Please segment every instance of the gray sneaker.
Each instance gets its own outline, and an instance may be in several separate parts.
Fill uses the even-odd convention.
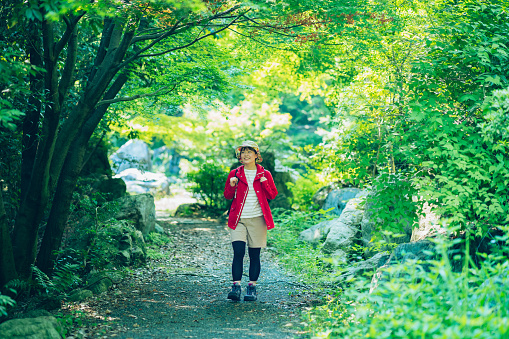
[[[227,298],[236,301],[240,301],[241,293],[241,286],[238,284],[233,284],[232,289],[229,293]]]
[[[248,285],[246,291],[246,293],[244,297],[244,301],[256,301],[257,299],[257,295],[256,286],[254,285]]]

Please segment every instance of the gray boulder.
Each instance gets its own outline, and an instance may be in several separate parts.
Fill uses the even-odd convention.
[[[358,242],[357,238],[360,231],[360,224],[363,214],[363,206],[361,203],[364,198],[354,198],[349,200],[340,217],[332,221],[330,227],[327,237],[322,248],[323,253],[332,253],[339,249],[349,252],[353,244]]]
[[[334,189],[336,185],[335,184],[331,184],[326,186],[322,187],[313,195],[312,200],[313,203],[321,208],[322,208],[329,193]]]
[[[114,283],[118,283],[121,279],[119,272],[105,271],[93,272],[88,274],[86,280],[88,289],[94,294],[100,294],[107,291],[111,287],[112,287]]]
[[[316,244],[322,241],[326,237],[330,230],[335,220],[325,220],[313,226],[312,227],[301,232],[298,239],[307,242]]]
[[[341,188],[339,189],[334,189],[330,191],[325,200],[322,209],[327,210],[333,208],[329,213],[340,215],[346,206],[348,201],[353,198],[361,191],[357,188]]]
[[[106,178],[105,180],[101,180],[98,185],[98,190],[104,194],[108,196],[108,202],[122,197],[126,195],[126,183],[120,178]]]
[[[362,199],[358,198],[353,198],[348,201],[341,214],[339,218],[344,223],[359,228],[364,214],[364,207],[360,205],[362,203]]]
[[[136,229],[131,223],[131,221],[123,220],[111,220],[94,232],[77,232],[70,238],[65,247],[63,255],[67,255],[67,250],[70,256],[75,251],[84,251],[89,250],[92,246],[100,250],[101,256],[94,259],[96,264],[100,267],[113,267],[134,265],[144,263],[147,257],[145,241],[142,232]],[[94,227],[92,226],[86,226],[80,224],[88,224],[93,225],[94,219],[88,217],[79,221],[81,230]]]
[[[160,234],[164,234],[165,232],[164,228],[160,226],[160,225],[156,223],[155,226],[155,232],[159,233]]]
[[[353,277],[360,276],[366,273],[371,272],[377,269],[385,264],[390,256],[389,252],[381,252],[366,260],[355,263],[354,264],[343,269],[343,273],[339,276],[337,280],[342,281],[347,281],[353,278]]]
[[[9,320],[1,324],[0,325],[0,338],[9,338],[32,339],[62,339],[61,335],[57,332],[58,324],[57,319],[52,316],[41,316],[43,317],[18,319]]]
[[[135,139],[131,139],[123,145],[113,154],[109,157],[112,163],[116,173],[122,172],[124,170],[130,168],[137,168],[142,170],[146,170],[151,171],[152,165],[150,150],[147,144],[140,140]]]
[[[122,179],[125,183],[127,192],[135,194],[151,193],[154,194],[169,195],[170,191],[170,180],[162,173],[155,173],[134,168],[129,168],[115,175],[114,178]]]
[[[322,248],[322,251],[325,253],[330,254],[339,249],[343,250],[348,252],[349,248],[354,244],[356,236],[359,231],[359,229],[353,226],[343,223],[340,218],[332,220],[329,232]]]
[[[115,215],[114,218],[118,220],[128,220],[132,222],[136,229],[140,230],[145,235],[155,231],[155,224],[156,219],[154,197],[150,194],[139,194],[141,195],[127,196],[117,200],[118,204],[118,211]]]
[[[419,262],[421,266],[426,270],[432,265],[425,262],[435,258],[434,252],[435,250],[435,245],[431,241],[423,240],[416,242],[402,244],[396,247],[385,264],[378,268],[371,281],[371,292],[378,287],[381,282],[385,281],[389,281],[392,277],[389,272],[388,267],[405,262],[409,260],[415,260]],[[402,273],[397,273],[398,277]]]

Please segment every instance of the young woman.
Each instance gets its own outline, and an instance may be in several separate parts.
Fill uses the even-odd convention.
[[[228,299],[239,301],[241,297],[241,281],[243,270],[243,260],[245,253],[245,248],[247,243],[250,261],[249,274],[249,281],[244,298],[245,301],[257,301],[256,283],[261,270],[260,257],[261,248],[266,247],[267,239],[267,230],[275,227],[268,201],[274,199],[278,193],[273,180],[271,173],[258,164],[262,160],[258,145],[252,141],[245,141],[236,148],[236,156],[243,165],[231,171],[226,182],[224,193],[225,199],[233,199],[229,214],[228,223],[230,230],[233,252],[232,272],[233,284],[232,289],[228,295]]]

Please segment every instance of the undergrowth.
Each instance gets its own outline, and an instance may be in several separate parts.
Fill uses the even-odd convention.
[[[169,237],[163,234],[152,232],[145,236],[145,239],[147,247],[147,257],[154,260],[165,259],[168,257],[169,253],[166,248],[168,246],[172,243]]]
[[[451,241],[446,238],[435,239],[438,259],[424,263],[413,260],[386,269],[380,281],[376,285],[371,282],[370,277],[359,277],[338,297],[330,297],[326,304],[315,308],[306,313],[304,317],[304,325],[310,338],[459,338],[509,338],[509,333],[509,276],[509,263],[506,258],[496,253],[485,255],[486,260],[477,267],[469,254],[467,243],[463,272],[455,272],[446,252],[457,242],[464,240]],[[507,243],[507,235],[498,239]]]
[[[274,221],[278,228],[271,232],[268,241],[268,245],[274,249],[278,254],[279,261],[284,264],[286,268],[299,275],[303,281],[316,283],[322,277],[326,277],[332,270],[331,264],[326,261],[322,260],[321,245],[315,245],[304,242],[298,239],[301,232],[318,223],[329,218],[323,211],[315,212],[309,212],[279,209],[273,209]]]

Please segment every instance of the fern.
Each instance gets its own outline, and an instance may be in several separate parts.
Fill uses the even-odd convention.
[[[53,283],[49,277],[36,266],[32,264],[32,269],[33,277],[37,285],[36,286],[40,288],[45,290],[47,294],[52,294],[50,293],[54,291],[54,287]]]
[[[25,294],[29,294],[30,290],[32,286],[31,285],[28,281],[24,280],[16,279],[14,279],[10,281],[5,285],[5,288],[10,290],[18,296]]]
[[[77,273],[79,269],[79,265],[67,263],[58,262],[55,268],[51,279],[37,267],[33,265],[32,270],[34,279],[38,287],[44,289],[48,295],[58,295],[65,294],[80,284],[81,280]]]
[[[4,295],[0,293],[0,315],[5,316],[7,316],[7,307],[12,306],[14,306],[16,303],[11,297]]]
[[[80,267],[76,264],[72,264],[68,263],[62,264],[59,263],[55,269],[52,279],[53,285],[55,289],[61,292],[67,292],[73,289],[79,285],[82,280],[77,273]]]

